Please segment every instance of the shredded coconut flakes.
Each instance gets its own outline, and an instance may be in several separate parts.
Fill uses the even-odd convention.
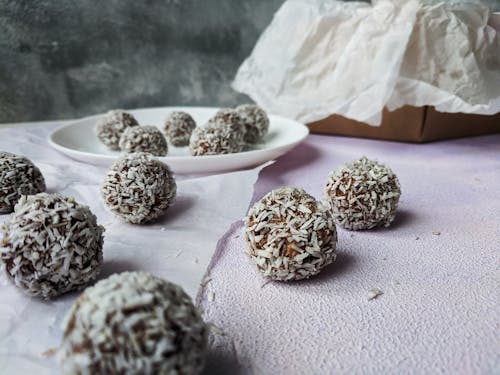
[[[188,295],[178,286],[144,272],[124,272],[110,277],[87,289],[74,304],[67,317],[64,326],[64,335],[60,354],[64,374],[199,374],[203,368],[206,356],[208,328]]]
[[[269,128],[269,119],[266,113],[263,109],[256,105],[252,104],[244,104],[236,107],[236,111],[240,117],[245,130],[244,140],[249,143],[256,143],[263,139],[265,135],[267,135]]]
[[[196,124],[194,120],[188,113],[179,111],[174,111],[169,115],[165,121],[164,130],[166,136],[172,145],[179,147],[182,146],[186,146],[189,144],[189,140],[193,130],[196,128]]]
[[[102,260],[103,234],[104,228],[97,224],[95,215],[91,212],[89,208],[56,194],[39,193],[41,194],[21,197],[10,220],[2,225],[3,239],[1,243],[0,260],[5,264],[5,268],[10,279],[27,294],[31,296],[37,296],[47,299],[70,291],[79,289],[95,279],[101,270]]]
[[[149,154],[145,153],[133,153],[118,159],[107,174],[106,178],[101,190],[104,201],[112,211],[129,222],[135,224],[141,224],[155,219],[164,213],[173,202],[176,195],[176,185],[173,175],[168,166]]]
[[[163,134],[157,127],[149,125],[144,126],[135,126],[126,128],[121,136],[119,143],[119,148],[123,151],[128,153],[141,152],[148,152],[155,156],[166,156],[168,152],[168,147],[167,142]]]
[[[335,253],[337,237],[336,229],[328,209],[314,198],[301,189],[292,187],[283,187],[272,191],[254,204],[245,220],[245,236],[249,246],[248,255],[257,268],[264,276],[272,279],[285,281],[305,279],[317,274],[321,269],[335,260]]]
[[[111,110],[98,120],[95,127],[95,132],[99,140],[110,149],[118,151],[120,138],[126,128],[139,126],[137,120],[130,114],[121,110]]]
[[[41,172],[30,160],[25,157],[10,153],[0,151],[0,213],[9,213],[13,210],[21,195],[29,195],[39,193],[45,191],[45,181]]]
[[[399,181],[396,176],[388,167],[363,157],[358,160],[344,165],[331,173],[328,179],[325,190],[327,202],[333,215],[335,223],[349,230],[358,230],[369,229],[379,226],[388,227],[395,218],[395,214],[401,193]]]

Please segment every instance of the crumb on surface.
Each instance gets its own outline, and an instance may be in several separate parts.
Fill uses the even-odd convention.
[[[212,333],[224,336],[225,334],[225,333],[222,328],[221,328],[213,323],[207,323],[207,325],[209,329]]]
[[[42,355],[40,356],[45,357],[51,357],[57,354],[58,349],[56,348],[50,348],[40,354]]]
[[[374,288],[370,290],[369,289],[367,297],[369,301],[375,299],[384,293],[383,291],[377,288]]]
[[[207,278],[209,277],[205,278],[201,281],[200,286],[203,288],[207,286],[208,284],[212,279],[213,278]]]
[[[215,293],[211,291],[207,293],[207,299],[209,302],[213,302],[215,299]]]
[[[271,280],[273,279],[268,279],[266,280],[261,284],[260,288],[264,288],[266,286],[273,281]]]

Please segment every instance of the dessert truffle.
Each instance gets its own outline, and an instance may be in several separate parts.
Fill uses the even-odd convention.
[[[244,142],[243,138],[245,133],[245,128],[243,124],[242,120],[240,116],[235,109],[229,108],[220,108],[208,121],[205,127],[213,127],[230,129],[231,132],[236,134],[236,137],[241,138],[240,143],[243,144]]]
[[[118,151],[120,138],[126,128],[131,127],[139,126],[137,120],[130,114],[121,110],[111,110],[98,120],[95,127],[95,131],[97,136],[102,143],[112,150]]]
[[[268,132],[269,128],[269,119],[266,113],[263,109],[258,106],[254,104],[244,104],[237,107],[236,111],[240,117],[245,130],[244,140],[249,143],[256,143],[262,140]]]
[[[16,205],[12,217],[2,226],[3,240],[0,244],[4,249],[0,252],[0,259],[3,264],[10,279],[28,295],[41,297],[45,299],[57,296],[70,291],[80,289],[88,283],[95,280],[101,269],[102,261],[103,236],[104,228],[96,223],[96,217],[87,206],[78,204],[72,198],[68,198],[55,194],[40,193],[32,196],[22,196]]]
[[[252,206],[245,220],[245,236],[249,246],[248,255],[259,271],[265,276],[275,280],[285,281],[306,279],[319,273],[321,269],[334,261],[336,257],[337,232],[330,213],[327,207],[300,188],[286,186],[270,192]]]
[[[104,201],[113,212],[129,222],[135,224],[141,224],[155,219],[164,213],[173,202],[176,195],[176,184],[173,175],[168,166],[148,153],[131,153],[118,159],[107,174],[101,190]]]
[[[243,125],[242,120],[239,114],[234,109],[228,108],[221,108],[208,121],[207,126],[222,126],[230,128],[234,132],[239,132],[243,136],[245,129]]]
[[[195,128],[191,136],[189,147],[192,155],[196,156],[226,154],[240,152],[243,150],[243,134],[240,130],[233,131],[230,126],[220,125],[216,125],[212,123],[208,123],[206,126]]]
[[[326,198],[334,219],[335,223],[349,230],[358,230],[369,229],[379,226],[389,226],[394,219],[401,192],[398,179],[391,169],[375,161],[363,157],[358,160],[345,164],[330,174],[325,188]]]
[[[19,199],[21,195],[30,195],[45,191],[45,181],[41,172],[30,160],[25,157],[10,153],[0,151],[0,214],[5,213],[10,213]]]
[[[144,272],[126,272],[119,274],[115,274],[86,289],[72,307],[66,319],[59,357],[64,374],[198,374],[203,370],[207,349],[207,327],[189,296],[179,286]]]
[[[161,131],[155,126],[146,125],[146,126],[127,127],[121,136],[119,143],[119,146],[121,150],[128,153],[141,152],[148,152],[155,156],[166,156],[168,151],[167,141]]]
[[[184,146],[188,146],[190,137],[192,132],[196,127],[196,124],[194,120],[188,113],[179,111],[173,111],[167,118],[165,122],[164,130],[167,138],[172,145],[178,147]]]

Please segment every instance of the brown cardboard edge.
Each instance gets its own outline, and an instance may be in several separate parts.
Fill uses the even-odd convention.
[[[382,123],[380,127],[375,127],[337,115],[333,115],[325,119],[308,124],[312,133],[341,135],[346,136],[388,140],[419,143],[448,139],[500,133],[500,113],[491,116],[456,113],[445,113],[436,111],[433,107],[418,107],[406,106],[391,112],[385,109],[383,113]]]
[[[384,108],[382,118],[382,122],[381,126],[373,126],[338,115],[333,115],[325,119],[308,124],[312,133],[342,135],[346,136],[389,140],[393,141],[422,142],[423,129],[426,115],[426,107],[416,107],[406,106],[391,112]]]
[[[449,139],[500,133],[500,113],[493,115],[474,115],[458,113],[447,113],[436,111],[433,107],[429,107],[422,137],[422,141],[433,141]]]

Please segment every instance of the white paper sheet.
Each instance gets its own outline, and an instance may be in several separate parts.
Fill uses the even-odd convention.
[[[375,0],[372,5],[360,2],[348,2],[325,0],[287,0],[277,12],[272,22],[262,35],[249,58],[243,62],[232,85],[236,90],[247,94],[266,110],[306,122],[315,121],[336,114],[374,125],[380,125],[383,108],[395,109],[407,104],[416,106],[433,105],[438,111],[489,114],[500,112],[500,35],[491,22],[489,8],[480,4],[452,4],[444,2],[432,5],[413,0]]]
[[[98,218],[98,223],[105,225],[104,264],[101,279],[115,272],[135,270],[145,270],[181,285],[194,299],[218,240],[233,222],[244,216],[253,192],[253,186],[262,167],[246,171],[178,181],[177,199],[164,218],[155,223],[142,226],[127,224],[107,211],[100,197],[99,188],[105,173],[105,169],[77,162],[63,156],[50,148],[46,142],[47,128],[13,129],[0,130],[0,149],[27,156],[40,168],[46,179],[48,191],[75,197],[76,201],[88,205]],[[78,292],[47,302],[25,296],[7,280],[6,275],[2,272],[0,290],[0,374],[35,374],[40,375],[57,373],[57,363],[53,357],[45,358],[42,353],[59,345],[61,336],[61,323],[70,305],[78,295]],[[0,215],[0,223],[8,219],[9,215]]]

